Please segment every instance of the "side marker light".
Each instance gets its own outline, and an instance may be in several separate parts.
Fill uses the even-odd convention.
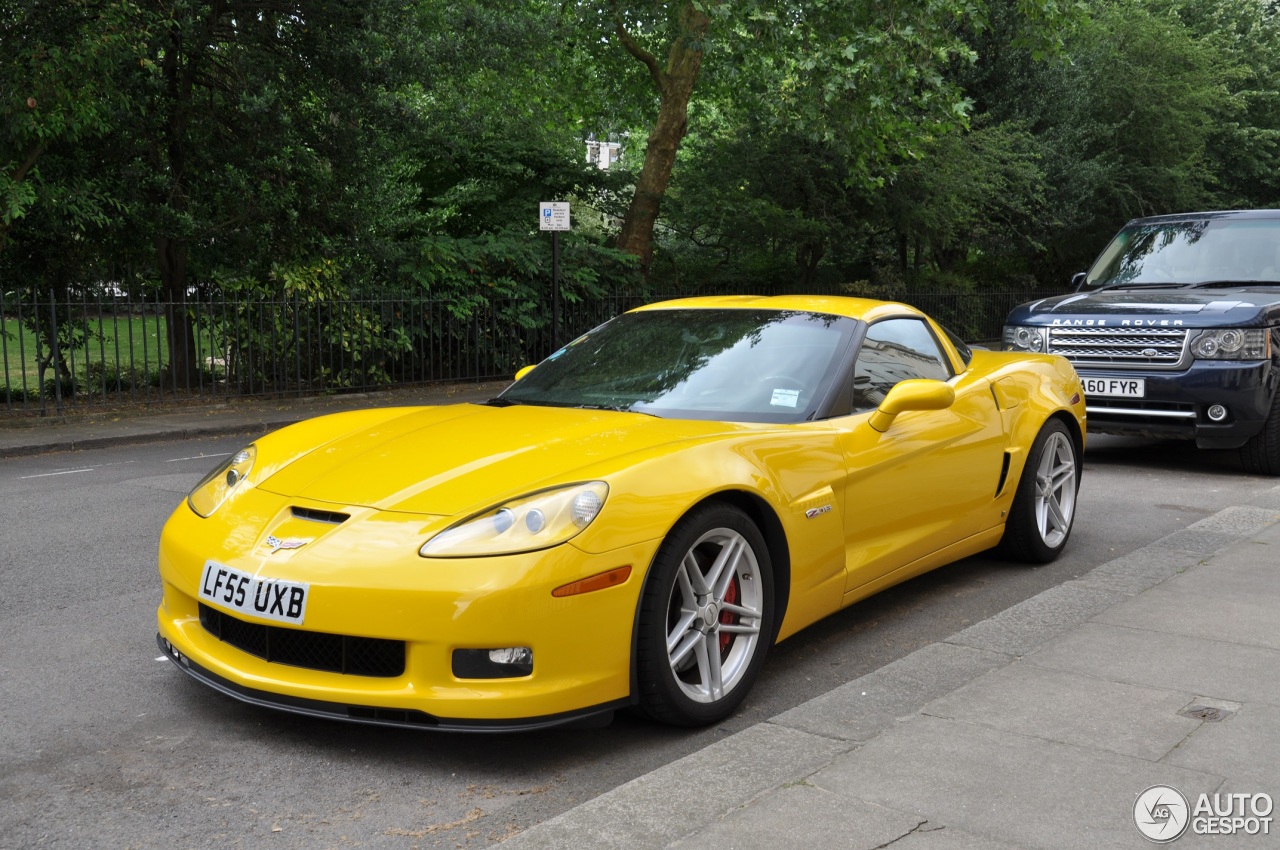
[[[558,587],[552,591],[552,597],[565,597],[587,593],[619,585],[625,583],[631,574],[632,567],[628,565],[601,573]]]

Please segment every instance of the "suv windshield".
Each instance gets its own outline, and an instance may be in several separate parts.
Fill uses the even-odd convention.
[[[850,318],[794,311],[739,309],[660,309],[624,314],[584,335],[551,356],[501,395],[497,402],[626,410],[673,418],[766,422],[794,422],[812,418],[839,368],[858,322]]]
[[[1106,248],[1086,276],[1085,290],[1107,287],[1193,285],[1226,281],[1239,283],[1280,282],[1280,219],[1213,219],[1208,220],[1141,224],[1124,228]]]

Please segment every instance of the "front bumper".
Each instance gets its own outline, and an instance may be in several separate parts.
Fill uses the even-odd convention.
[[[192,678],[213,689],[244,703],[306,716],[372,725],[454,732],[519,732],[550,728],[579,727],[606,721],[615,709],[627,707],[632,701],[628,699],[554,715],[516,720],[472,720],[461,718],[441,718],[413,709],[392,709],[300,698],[248,688],[205,669],[183,654],[168,641],[158,634],[157,643],[164,654]]]
[[[250,491],[231,509],[202,521],[183,504],[171,517],[161,537],[159,563],[163,594],[157,614],[159,645],[182,670],[208,686],[242,701],[297,713],[364,723],[456,730],[510,730],[562,725],[630,703],[633,623],[641,586],[658,540],[595,555],[566,544],[543,551],[502,557],[430,560],[416,554],[423,538],[420,523],[380,515],[353,521],[294,552],[245,545],[243,529],[280,509],[279,498]],[[403,668],[392,675],[358,675],[296,661],[280,663],[219,638],[200,617],[200,606],[217,607],[198,597],[203,563],[211,559],[252,574],[309,584],[305,623],[297,628],[231,611],[222,611],[251,626],[331,637],[403,643]],[[531,647],[533,673],[509,678],[463,678],[455,675],[454,650]],[[628,564],[634,568],[625,584],[559,599],[550,592],[561,585]]]
[[[1266,361],[1218,361],[1196,360],[1188,369],[1175,371],[1100,369],[1076,366],[1080,378],[1144,379],[1145,393],[1143,399],[1085,395],[1089,432],[1178,439],[1195,439],[1201,448],[1237,448],[1260,431],[1269,413],[1277,379],[1273,363]],[[1215,423],[1207,413],[1214,404],[1226,408],[1226,417]]]

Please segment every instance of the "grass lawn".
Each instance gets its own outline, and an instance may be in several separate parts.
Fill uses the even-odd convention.
[[[85,379],[89,363],[119,364],[120,371],[127,372],[131,369],[140,374],[154,372],[168,359],[164,317],[148,316],[117,316],[105,315],[99,320],[91,316],[91,337],[70,352],[63,352],[64,359],[72,365],[77,378]],[[5,317],[0,322],[0,353],[3,365],[0,381],[6,380],[12,390],[21,390],[24,386],[35,391],[39,381],[38,358],[39,347],[31,330],[15,318]],[[52,379],[53,375],[47,372],[46,378]]]

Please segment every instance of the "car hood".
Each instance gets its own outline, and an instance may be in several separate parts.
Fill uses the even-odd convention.
[[[478,510],[540,488],[602,475],[627,455],[636,463],[663,447],[745,430],[754,426],[702,421],[667,420],[636,413],[524,406],[460,405],[412,409],[400,416],[357,429],[329,441],[300,456],[257,485],[261,490],[292,498],[418,514],[451,515]]]
[[[1009,324],[1051,325],[1056,324],[1086,324],[1094,326],[1171,326],[1202,327],[1243,326],[1263,324],[1280,312],[1280,289],[1249,289],[1243,288],[1195,290],[1118,290],[1096,293],[1074,293],[1026,303],[1014,309],[1008,320]]]

